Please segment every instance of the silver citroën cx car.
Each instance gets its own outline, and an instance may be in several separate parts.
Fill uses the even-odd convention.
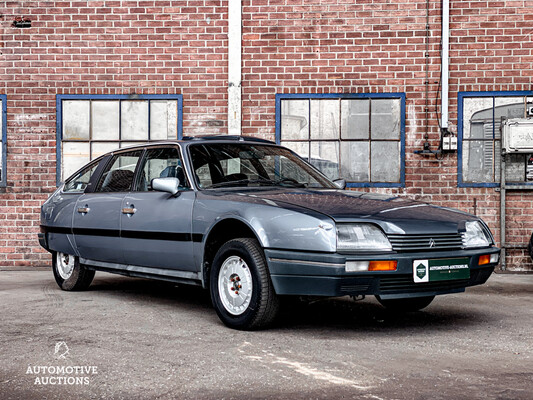
[[[40,244],[52,254],[53,274],[62,290],[82,290],[89,286],[96,270],[198,285],[209,289],[215,310],[227,326],[239,329],[259,329],[272,323],[278,311],[281,296],[344,296],[375,295],[384,307],[405,311],[419,310],[428,305],[436,295],[461,292],[467,287],[484,283],[497,265],[500,253],[486,224],[475,215],[400,198],[341,189],[316,169],[289,150],[264,140],[240,137],[218,136],[144,145],[111,152],[91,162],[67,179],[42,206]]]

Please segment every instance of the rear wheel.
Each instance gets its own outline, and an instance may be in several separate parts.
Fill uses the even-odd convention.
[[[54,277],[58,285],[62,290],[71,291],[84,290],[88,288],[94,277],[95,271],[86,269],[83,265],[79,263],[79,258],[76,256],[59,252],[55,252],[52,260]]]
[[[266,327],[274,321],[279,308],[279,299],[274,291],[262,249],[256,239],[240,238],[226,242],[217,252],[214,259],[210,275],[210,291],[213,305],[220,319],[229,327],[242,330],[252,330]]]
[[[393,311],[402,312],[411,312],[420,310],[428,306],[433,300],[435,296],[418,297],[410,298],[388,299],[383,299],[382,300],[380,296],[376,296],[377,300],[386,308]]]

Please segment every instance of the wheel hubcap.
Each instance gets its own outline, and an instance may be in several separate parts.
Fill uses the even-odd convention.
[[[219,296],[225,309],[230,313],[234,315],[239,315],[245,312],[250,303],[252,294],[252,279],[250,271],[246,263],[241,257],[235,256],[231,256],[224,261],[219,272],[218,281]]]
[[[74,268],[75,262],[75,257],[71,255],[63,253],[57,253],[57,268],[58,272],[62,279],[67,280],[72,274]]]

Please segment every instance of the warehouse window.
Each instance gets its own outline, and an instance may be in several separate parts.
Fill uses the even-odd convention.
[[[0,187],[5,187],[7,183],[6,178],[6,151],[7,147],[6,142],[6,134],[7,130],[6,123],[6,95],[0,93],[0,109],[2,113],[1,115],[0,122],[1,141],[0,144]]]
[[[118,148],[152,141],[171,140],[180,139],[182,134],[182,95],[177,95],[57,95],[57,102],[58,124],[57,175],[58,182],[66,178],[89,161],[103,154]]]
[[[499,186],[500,179],[501,129],[502,118],[522,118],[526,116],[526,110],[533,105],[533,92],[460,92],[458,98],[458,135],[459,147],[458,178],[459,186],[472,187],[494,187]],[[522,154],[517,154],[508,156],[506,166],[506,181],[524,182],[526,178],[527,160],[528,155]]]
[[[349,182],[349,186],[396,187],[404,186],[405,132],[405,94],[299,95],[277,94],[276,99],[276,140],[309,161],[331,179],[342,177]]]

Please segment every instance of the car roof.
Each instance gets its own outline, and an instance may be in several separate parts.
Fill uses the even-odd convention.
[[[180,140],[171,140],[152,142],[146,142],[146,143],[123,147],[105,154],[117,153],[120,151],[136,149],[148,147],[165,145],[174,144],[173,145],[194,143],[195,144],[219,142],[261,143],[272,145],[276,145],[276,143],[268,140],[249,136],[229,135],[204,135],[200,136],[185,136]]]

